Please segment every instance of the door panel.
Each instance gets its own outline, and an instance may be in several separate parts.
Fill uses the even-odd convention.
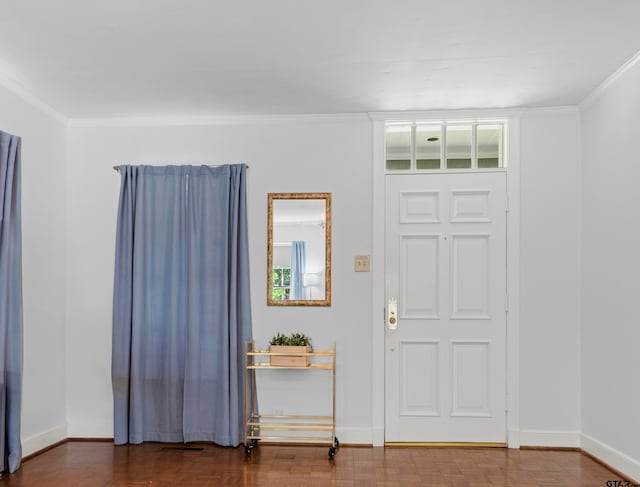
[[[438,307],[438,281],[439,235],[402,235],[400,239],[400,274],[403,278],[400,282],[400,316],[409,319],[435,319],[439,318]]]
[[[400,414],[406,416],[435,416],[439,415],[438,384],[438,353],[439,341],[426,342],[401,342],[399,351],[401,366],[400,376],[402,381],[400,385],[401,408]]]
[[[399,196],[400,200],[400,223],[434,223],[439,222],[439,195],[437,191],[424,191],[422,192],[401,192]]]
[[[489,241],[490,235],[486,234],[466,235],[451,234],[450,244],[452,249],[451,256],[451,298],[452,308],[451,319],[490,319],[489,310],[490,302]]]
[[[484,173],[410,175],[386,175],[386,249],[385,262],[386,296],[398,299],[398,320],[396,330],[387,329],[385,341],[385,441],[393,442],[506,442],[505,348],[506,344],[506,172]]]
[[[489,358],[490,352],[490,343],[486,341],[470,342],[462,342],[452,341],[451,345],[452,355],[452,400],[451,415],[461,417],[490,417],[491,413],[489,387],[491,381],[490,376]]]

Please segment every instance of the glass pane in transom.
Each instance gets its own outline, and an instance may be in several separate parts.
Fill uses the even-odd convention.
[[[441,125],[424,125],[416,127],[416,164],[417,169],[440,169],[441,151]]]
[[[477,146],[478,168],[496,168],[503,167],[503,124],[479,124],[477,127]]]
[[[407,170],[411,169],[411,156],[412,152],[411,135],[411,126],[392,126],[387,128],[386,135],[386,170]]]
[[[461,169],[462,168],[471,168],[472,148],[472,125],[446,125],[446,152],[447,168]]]

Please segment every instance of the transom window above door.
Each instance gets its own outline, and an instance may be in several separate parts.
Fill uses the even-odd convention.
[[[505,122],[459,121],[461,122],[413,123],[388,123],[385,129],[385,149],[386,171],[393,172],[457,169],[465,170],[499,168],[505,167],[504,146]]]

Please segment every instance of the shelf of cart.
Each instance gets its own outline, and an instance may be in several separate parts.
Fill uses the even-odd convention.
[[[332,420],[333,418],[332,416],[324,415],[267,415],[264,414],[260,415],[252,415],[249,420],[255,420],[263,418],[270,419],[317,419]]]
[[[308,369],[333,370],[333,363],[312,363],[308,365],[302,366],[285,366],[271,365],[265,362],[266,363],[255,363],[246,367],[249,369],[279,369],[277,370],[287,369],[310,370]]]
[[[326,351],[304,352],[305,353],[297,352],[271,352],[267,350],[258,350],[260,351],[247,352],[247,356],[298,356],[302,355],[309,356],[314,356],[331,357],[335,355],[335,352],[331,351]]]
[[[255,436],[247,435],[246,439],[267,440],[281,440],[310,441],[327,442],[334,443],[334,437],[306,436],[259,436]]]
[[[246,423],[249,425],[256,426],[261,429],[268,430],[286,430],[305,429],[321,431],[328,429],[332,430],[334,425],[327,423],[328,424],[312,423],[283,423],[277,422],[273,423],[257,422]]]

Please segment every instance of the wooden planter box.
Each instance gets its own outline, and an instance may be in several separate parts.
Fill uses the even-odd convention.
[[[269,357],[271,366],[308,367],[310,363],[307,353],[311,351],[310,346],[282,346],[270,345],[270,352],[275,353],[286,353],[292,355],[277,355]]]

